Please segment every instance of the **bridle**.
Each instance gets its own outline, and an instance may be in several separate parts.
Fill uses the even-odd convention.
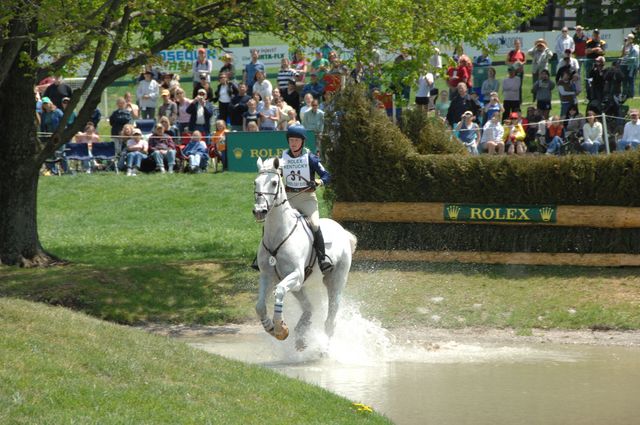
[[[267,171],[261,171],[258,173],[259,175],[266,174],[274,174],[278,176],[278,180],[277,185],[275,192],[263,192],[254,190],[254,194],[256,197],[256,201],[260,198],[264,198],[267,206],[267,211],[269,211],[275,207],[279,207],[289,201],[286,197],[279,203],[276,203],[280,194],[280,189],[282,181],[280,173],[277,171],[265,170]],[[272,204],[274,205],[270,206],[268,198],[264,195],[269,195],[273,196]]]

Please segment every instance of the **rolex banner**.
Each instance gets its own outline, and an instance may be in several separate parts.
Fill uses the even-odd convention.
[[[256,162],[258,158],[266,159],[274,157],[281,157],[284,150],[288,148],[285,131],[263,131],[259,132],[229,132],[226,138],[227,144],[227,154],[228,168],[230,171],[247,172],[256,172]],[[313,153],[316,150],[315,141],[315,136],[312,131],[307,131],[307,137],[305,141],[305,147],[309,148]]]
[[[508,205],[509,206],[493,205],[455,204],[444,204],[444,220],[453,222],[457,221],[466,222],[520,222],[543,223],[556,223],[557,207],[552,205],[534,206]]]

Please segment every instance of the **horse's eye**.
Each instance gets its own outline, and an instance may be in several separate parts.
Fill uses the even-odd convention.
[[[271,185],[274,187],[278,184],[276,183],[278,182],[274,181],[270,183],[272,184]]]

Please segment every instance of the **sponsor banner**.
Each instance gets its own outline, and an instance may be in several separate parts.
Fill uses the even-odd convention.
[[[258,158],[266,159],[274,157],[281,157],[284,150],[288,148],[286,140],[286,131],[262,131],[260,132],[231,132],[226,136],[227,146],[227,156],[228,168],[230,171],[247,172],[253,172],[257,171],[256,164]],[[308,131],[304,146],[315,153],[315,133]]]
[[[508,205],[507,206],[495,205],[454,204],[444,204],[444,221],[473,222],[516,222],[521,223],[525,222],[538,223],[556,223],[557,217],[557,207],[552,205],[534,206]]]
[[[192,64],[197,58],[197,47],[191,50],[181,49],[162,50],[159,54],[162,58],[164,70],[169,71],[183,73],[190,73],[192,69]],[[220,58],[223,54],[228,53],[232,55],[234,64],[236,68],[236,78],[241,75],[244,65],[250,62],[251,58],[250,51],[253,47],[231,47],[224,50],[211,48],[207,49],[207,57],[213,61],[213,69],[217,70],[221,68],[223,64]],[[261,46],[255,47],[259,53],[259,60],[264,63],[266,68],[280,67],[280,62],[282,58],[289,57],[289,45],[276,45],[274,46]]]

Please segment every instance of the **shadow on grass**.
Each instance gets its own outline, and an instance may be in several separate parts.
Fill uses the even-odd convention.
[[[78,243],[58,247],[52,246],[50,250],[62,258],[69,260],[73,263],[94,266],[111,266],[116,264],[122,266],[129,265],[154,264],[178,261],[209,260],[214,259],[218,261],[234,260],[245,257],[245,262],[249,262],[249,257],[253,255],[237,243],[229,242],[225,240],[193,243],[188,242],[186,236],[184,241],[175,241],[169,246],[160,246],[152,241],[146,244],[138,240],[134,243],[92,244],[82,244]],[[248,244],[257,247],[259,238],[255,242]]]
[[[77,264],[64,267],[41,269],[21,269],[1,268],[0,273],[3,277],[0,283],[0,296],[18,298],[67,307],[106,320],[129,325],[149,322],[219,324],[244,321],[253,315],[253,307],[257,284],[257,276],[243,263],[230,261],[224,262],[191,262],[155,264],[119,265],[114,267]]]
[[[550,266],[510,265],[446,263],[410,262],[389,262],[353,261],[352,270],[363,271],[388,270],[411,272],[424,272],[444,274],[454,273],[474,276],[482,274],[492,278],[503,278],[515,280],[537,277],[548,278],[576,278],[580,277],[597,278],[637,278],[640,274],[640,267],[610,267]]]

